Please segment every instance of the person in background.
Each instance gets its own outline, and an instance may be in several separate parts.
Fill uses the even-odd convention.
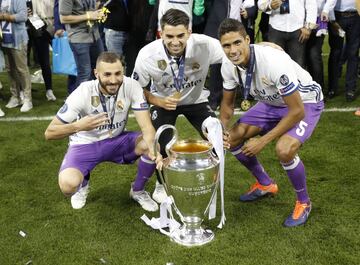
[[[124,52],[124,47],[126,42],[128,38],[128,33],[130,29],[131,25],[130,26],[131,20],[129,16],[128,0],[121,0],[116,1],[111,1],[106,7],[111,12],[107,14],[107,18],[104,23],[105,41],[107,51],[111,51],[116,52],[119,56],[123,56]],[[108,1],[102,0],[102,4],[103,3]]]
[[[305,67],[305,45],[310,36],[312,30],[316,28],[317,7],[316,0],[258,0],[258,9],[269,14],[269,41],[278,45],[284,49],[284,51],[288,53],[293,60],[297,62],[300,66]]]
[[[32,0],[26,2],[32,4],[28,6],[29,27],[30,27],[29,31],[32,37],[33,42],[34,46],[34,50],[42,71],[42,75],[44,80],[46,92],[46,97],[48,101],[55,101],[56,98],[53,92],[52,85],[52,74],[50,64],[50,53],[49,46],[51,42],[54,32],[54,20],[53,16],[54,2],[53,0]],[[41,20],[45,25],[37,29],[32,23],[37,23]]]
[[[50,140],[62,139],[69,136],[70,141],[68,150],[61,165],[59,173],[59,186],[64,195],[71,196],[71,204],[74,209],[79,209],[85,206],[89,190],[90,172],[99,164],[106,161],[122,164],[132,164],[140,157],[137,175],[131,191],[131,197],[135,200],[147,211],[158,211],[158,206],[144,190],[135,188],[143,187],[144,183],[152,174],[155,168],[153,149],[155,131],[151,123],[147,103],[144,97],[142,89],[138,82],[123,75],[124,69],[117,54],[112,52],[102,52],[98,58],[94,72],[97,80],[84,82],[68,96],[65,103],[50,123],[45,132],[45,139]],[[130,109],[132,109],[142,133],[138,132],[124,131]]]
[[[105,14],[99,9],[95,0],[80,1],[76,0],[59,0],[59,7],[60,21],[64,24],[69,37],[70,45],[73,52],[77,68],[77,73],[76,86],[79,86],[82,82],[91,80],[95,78],[92,69],[95,69],[96,60],[99,55],[104,49],[102,41],[100,37],[98,26],[98,21],[100,21],[104,18]]]
[[[315,81],[324,89],[324,75],[323,70],[322,49],[324,38],[328,31],[329,13],[332,12],[334,7],[336,3],[336,0],[317,0],[317,28],[312,30],[309,39],[306,43],[306,48],[305,59],[306,67],[309,72]]]
[[[312,80],[311,76],[284,52],[279,46],[272,44],[250,45],[250,39],[246,32],[244,27],[239,21],[232,19],[225,19],[219,27],[219,38],[227,58],[224,58],[221,70],[224,82],[223,98],[220,111],[220,118],[225,128],[228,128],[228,136],[223,138],[232,153],[251,173],[256,178],[256,182],[248,192],[240,196],[240,201],[249,202],[257,200],[265,196],[274,195],[278,192],[278,187],[274,180],[270,178],[256,157],[263,149],[267,145],[276,139],[276,154],[296,193],[296,201],[294,211],[285,219],[284,226],[291,227],[303,224],[308,220],[312,205],[307,190],[305,168],[298,154],[299,149],[311,135],[317,124],[324,107],[323,96],[320,86]],[[232,126],[230,120],[234,112],[235,92],[236,87],[241,84],[245,95],[251,95],[259,102],[252,107]]]
[[[53,12],[54,18],[54,37],[62,37],[65,30],[65,26],[60,22],[59,7],[59,0],[55,0],[54,3],[54,8]],[[67,88],[68,94],[70,94],[75,90],[76,86],[76,76],[72,75],[68,75],[67,84]]]
[[[14,108],[21,105],[20,112],[28,112],[33,108],[32,99],[30,74],[27,63],[27,48],[28,36],[25,23],[27,19],[27,11],[26,2],[22,0],[2,0],[0,6],[0,17],[2,36],[1,46],[5,56],[6,66],[10,82],[10,87],[11,97],[6,106],[8,108]],[[20,94],[21,88],[24,92],[24,100],[20,100]]]
[[[346,38],[345,53],[345,58],[347,59],[347,63],[345,81],[345,98],[347,102],[351,102],[356,99],[357,81],[357,74],[359,61],[358,57],[360,41],[360,16],[357,11],[355,1],[353,0],[342,0],[337,2],[334,8],[335,14],[335,23],[333,23],[329,30],[329,38],[330,52],[328,64],[328,92],[327,96],[329,100],[337,96],[339,81],[339,70],[341,67],[341,56],[344,45],[344,41]]]

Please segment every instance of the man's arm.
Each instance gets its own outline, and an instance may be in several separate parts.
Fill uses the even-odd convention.
[[[155,156],[153,148],[154,146],[155,130],[152,124],[150,119],[150,115],[148,110],[142,110],[140,111],[134,111],[134,114],[137,122],[141,130],[143,137],[144,140],[149,150],[149,157],[153,159],[155,158]]]
[[[80,15],[61,15],[60,13],[60,20],[62,24],[73,24],[88,21],[92,21],[101,20],[104,15],[101,11],[101,9],[93,11],[88,11],[84,14]]]
[[[235,97],[236,94],[235,91],[236,90],[232,91],[223,90],[223,97],[221,102],[220,111],[220,119],[225,128],[228,128],[229,122],[232,116],[234,111]]]
[[[257,154],[269,143],[273,140],[283,135],[297,123],[303,119],[305,115],[304,106],[298,91],[297,91],[288,96],[284,96],[283,99],[288,108],[288,112],[274,128],[263,136],[259,138],[255,138],[245,144],[242,150],[245,155],[252,156]]]
[[[77,132],[82,131],[87,131],[92,130],[96,128],[109,122],[108,118],[107,113],[103,112],[95,115],[88,115],[74,122],[70,123],[66,123],[62,122],[59,118],[55,116],[47,128],[45,132],[45,140],[53,140],[62,139]]]

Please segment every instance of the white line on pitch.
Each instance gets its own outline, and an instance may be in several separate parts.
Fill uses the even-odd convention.
[[[53,116],[31,116],[27,117],[4,117],[0,118],[0,122],[4,122],[23,121],[40,121],[47,120],[45,121],[52,120],[53,118]],[[357,110],[357,108],[328,108],[330,109],[325,109],[324,112],[353,112]],[[238,109],[236,109],[234,113],[236,115],[243,114],[243,111],[241,111]],[[130,113],[129,118],[134,118],[134,115]],[[219,114],[218,111],[215,113]]]

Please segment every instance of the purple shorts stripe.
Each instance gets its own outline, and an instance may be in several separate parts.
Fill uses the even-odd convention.
[[[258,127],[261,129],[260,135],[263,135],[273,129],[279,122],[288,112],[288,107],[277,107],[259,102],[246,112],[244,114],[238,121],[238,123],[243,123]],[[287,134],[297,139],[302,143],[303,143],[310,137],[316,126],[320,118],[322,112],[324,108],[324,102],[323,101],[316,103],[304,103],[305,117],[298,123],[285,134]]]
[[[86,144],[70,145],[66,153],[59,171],[61,171],[67,168],[75,168],[79,170],[84,176],[91,172],[99,163],[107,161],[112,162],[119,164],[128,164],[136,161],[127,161],[124,158],[125,155],[130,154],[135,151],[136,140],[139,136],[141,132],[123,132],[122,134],[116,137],[107,139],[90,144]]]

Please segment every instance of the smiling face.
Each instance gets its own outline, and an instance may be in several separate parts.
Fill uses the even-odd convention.
[[[236,31],[231,31],[221,36],[220,41],[224,51],[229,60],[235,65],[239,65],[239,66],[247,68],[250,58],[250,39],[248,35],[244,37],[240,32]]]
[[[189,39],[191,32],[185,25],[181,25],[173,26],[166,24],[163,28],[161,32],[161,37],[163,40],[165,46],[169,52],[171,56],[179,57],[184,54],[184,53],[186,46],[187,40]]]
[[[113,63],[101,62],[97,63],[97,67],[94,71],[96,77],[99,81],[100,87],[101,92],[106,95],[115,95],[122,84],[123,80],[123,67],[119,59],[115,62]]]

